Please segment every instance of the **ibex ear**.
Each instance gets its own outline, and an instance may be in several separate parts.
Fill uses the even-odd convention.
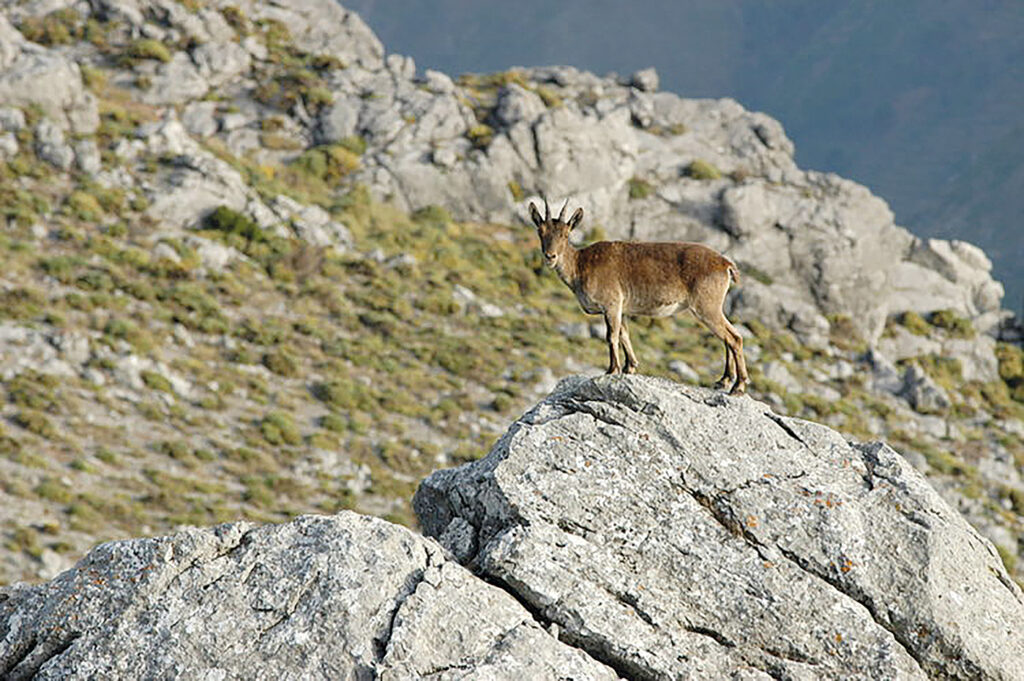
[[[529,205],[529,209],[531,218],[535,224],[538,228],[544,221],[536,206],[532,201]]]
[[[571,217],[568,222],[569,230],[573,229],[579,225],[583,218],[584,212],[582,207],[576,210]]]

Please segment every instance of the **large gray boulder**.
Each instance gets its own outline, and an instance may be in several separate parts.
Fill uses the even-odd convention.
[[[616,679],[614,671],[553,637],[509,594],[478,579],[446,556],[437,544],[385,521],[346,512],[334,517],[305,516],[285,525],[255,527],[239,524],[185,531],[171,537],[113,542],[97,547],[73,569],[47,584],[0,589],[0,677],[6,679],[131,678],[230,679],[247,678],[308,679],[436,678],[441,679],[541,679],[545,678]]]
[[[903,458],[883,443],[853,444],[825,426],[775,415],[762,403],[646,377],[566,378],[549,398],[518,420],[483,460],[432,474],[418,489],[414,504],[424,529],[488,580],[509,587],[543,619],[560,627],[560,636],[632,678],[943,679],[1024,679],[1024,596],[1007,575],[993,547],[952,510]]]

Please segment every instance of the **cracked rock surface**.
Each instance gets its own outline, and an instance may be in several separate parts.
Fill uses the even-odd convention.
[[[577,679],[615,679],[614,671],[548,634],[513,597],[446,558],[438,545],[392,523],[345,511],[334,517],[304,516],[288,524],[259,526],[236,524],[185,531],[170,537],[112,542],[96,548],[74,568],[47,584],[0,589],[0,679],[139,678],[226,679],[230,678],[435,679],[535,679],[565,675]]]
[[[827,427],[773,414],[761,403],[649,377],[566,378],[552,395],[516,422],[483,460],[432,474],[418,490],[414,504],[424,529],[485,578],[514,592],[540,619],[558,626],[561,639],[582,648],[626,677],[641,679],[705,678],[1024,679],[1024,596],[1006,573],[992,545],[967,524],[904,459],[883,443],[853,444]]]

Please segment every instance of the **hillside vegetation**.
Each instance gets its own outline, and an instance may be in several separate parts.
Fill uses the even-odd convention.
[[[409,499],[417,482],[434,469],[481,457],[510,422],[569,373],[600,373],[606,360],[602,335],[553,273],[543,268],[533,228],[503,220],[454,220],[441,183],[436,201],[410,209],[408,198],[365,183],[390,155],[363,127],[328,140],[310,117],[346,95],[372,109],[379,102],[375,80],[356,97],[344,78],[391,81],[402,60],[383,71],[379,45],[357,18],[331,3],[308,1],[289,11],[259,4],[153,2],[141,13],[63,9],[39,15],[9,2],[0,33],[13,52],[0,53],[0,90],[12,105],[0,109],[0,297],[0,399],[0,583],[54,576],[99,541],[238,519],[281,521],[299,514],[351,508],[413,525]],[[742,324],[754,395],[784,413],[826,422],[855,439],[884,438],[900,449],[997,546],[1016,575],[1024,497],[1024,371],[1020,347],[995,344],[953,309],[889,315],[880,339],[869,344],[850,315],[829,315],[823,342],[807,343],[792,328],[749,313],[731,315]],[[475,97],[481,120],[454,133],[463,171],[505,142],[495,118],[503,92],[528,93],[541,116],[568,117],[601,103],[560,99],[561,85],[514,72],[464,79],[465,87],[435,99]],[[690,319],[640,320],[631,327],[643,372],[708,385],[721,373],[722,345]],[[746,190],[746,176],[693,160],[675,180],[706,193],[711,182]],[[710,144],[679,124],[640,131],[650,143]],[[736,104],[694,109],[691,127],[715,129],[722,110],[747,120]],[[773,275],[750,265],[739,294],[771,288]],[[630,200],[634,186],[621,182],[622,200],[661,205],[653,184]],[[325,17],[347,31],[341,48],[315,31]],[[44,84],[29,102],[13,99],[25,72]],[[428,117],[403,119],[385,107],[377,120],[409,131]],[[510,181],[500,186],[502,202],[522,204],[529,193]],[[603,237],[598,218],[583,239]],[[730,238],[723,227],[707,224],[721,241]],[[813,203],[817,194],[800,189],[800,202]],[[410,96],[428,95],[409,78]],[[56,105],[44,97],[55,91],[67,96]]]

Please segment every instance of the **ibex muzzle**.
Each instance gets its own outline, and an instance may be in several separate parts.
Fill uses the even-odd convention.
[[[725,366],[723,375],[715,387],[731,386],[731,394],[744,394],[749,379],[743,353],[742,337],[724,315],[723,305],[730,283],[739,281],[737,268],[728,258],[701,244],[681,242],[653,243],[602,241],[578,250],[569,241],[569,233],[583,221],[583,208],[578,208],[566,222],[565,217],[568,200],[556,218],[552,218],[546,199],[543,217],[531,201],[529,208],[531,217],[537,228],[545,261],[574,293],[586,313],[603,315],[606,322],[610,361],[607,373],[635,373],[639,365],[631,344],[625,315],[636,315],[661,317],[670,315],[679,310],[688,310],[725,344]],[[618,349],[620,342],[625,352],[625,367],[620,364]]]

